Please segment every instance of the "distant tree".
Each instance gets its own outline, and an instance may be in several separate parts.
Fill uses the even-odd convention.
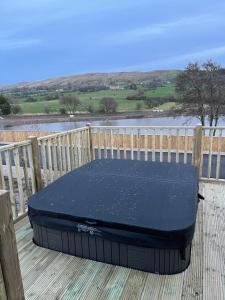
[[[12,105],[11,106],[11,112],[14,114],[18,114],[22,113],[22,109],[20,105],[18,104],[14,104]]]
[[[79,87],[79,92],[84,93],[90,92],[94,92],[103,90],[107,90],[110,88],[108,87],[103,85],[99,85],[99,84],[97,85],[88,85]]]
[[[51,113],[50,112],[50,107],[49,106],[45,106],[44,108],[44,112],[47,114]]]
[[[125,98],[128,100],[145,100],[146,98],[147,97],[143,94],[141,94],[137,93],[139,94],[130,95]]]
[[[142,104],[141,103],[137,103],[136,106],[136,110],[139,110],[137,111],[141,110],[142,106]]]
[[[129,86],[129,88],[133,90],[137,90],[137,85],[135,83],[131,83]]]
[[[109,113],[116,112],[118,104],[116,100],[114,98],[110,97],[103,97],[100,102],[100,111],[104,112],[105,113]]]
[[[9,101],[5,96],[1,95],[0,96],[0,114],[5,115],[9,115],[11,112],[11,106]]]
[[[225,114],[225,70],[220,65],[210,60],[200,65],[199,63],[189,63],[184,71],[180,73],[177,77],[176,82],[176,90],[180,96],[180,100],[182,104],[182,111],[188,113],[188,114],[197,116],[201,122],[203,126],[206,124],[206,120],[208,120],[210,126],[217,126],[220,117]]]
[[[25,101],[26,102],[36,102],[37,100],[37,98],[31,97],[32,96],[28,97]]]
[[[144,102],[145,104],[148,109],[151,109],[158,106],[164,104],[162,103],[168,102],[168,99],[167,98],[153,97],[149,97],[145,99]]]
[[[91,113],[95,112],[94,111],[94,107],[92,103],[90,103],[87,108],[87,111]]]
[[[65,107],[61,107],[59,110],[59,113],[63,115],[67,114],[66,113],[66,111]]]
[[[47,94],[44,98],[46,101],[55,100],[59,99],[59,97],[58,93],[49,93],[51,94]]]
[[[60,99],[61,104],[65,107],[68,112],[74,114],[76,112],[77,108],[80,103],[80,101],[79,97],[75,96],[62,96]]]

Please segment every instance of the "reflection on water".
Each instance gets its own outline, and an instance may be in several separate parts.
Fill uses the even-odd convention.
[[[103,126],[186,126],[190,126],[199,124],[201,122],[196,117],[180,116],[175,118],[171,117],[149,118],[124,119],[116,120],[106,120],[108,119],[92,121],[91,122],[92,125]],[[68,122],[52,123],[30,124],[9,127],[1,129],[18,130],[44,131],[64,131],[85,126],[90,121],[86,121]],[[222,118],[219,123],[220,126],[225,126],[225,122]]]

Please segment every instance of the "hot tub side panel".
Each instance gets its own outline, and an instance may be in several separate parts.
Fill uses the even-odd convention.
[[[115,265],[138,269],[143,271],[160,274],[175,274],[184,271],[189,266],[191,253],[191,243],[184,249],[166,249],[148,248],[131,245],[108,240],[82,232],[63,231],[52,229],[33,223],[34,242],[39,246],[69,254],[76,256],[94,260]]]

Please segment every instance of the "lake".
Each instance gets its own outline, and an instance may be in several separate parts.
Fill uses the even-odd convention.
[[[104,126],[191,126],[199,124],[200,122],[196,117],[184,116],[179,116],[177,117],[171,117],[149,118],[142,118],[110,120],[105,119],[101,120],[91,121],[91,125]],[[85,126],[90,121],[86,121],[65,122],[51,123],[29,124],[20,125],[18,126],[4,127],[1,129],[10,130],[20,130],[43,131],[65,131]],[[225,126],[225,120],[224,118],[219,121],[219,126]]]

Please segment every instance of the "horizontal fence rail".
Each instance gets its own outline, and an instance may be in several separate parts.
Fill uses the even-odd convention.
[[[199,167],[199,176],[201,180],[218,181],[225,181],[225,127],[213,128],[215,127],[189,126],[176,127],[146,126],[117,126],[113,127],[107,126],[89,126],[64,132],[56,133],[41,137],[31,137],[25,141],[0,147],[0,189],[6,189],[10,191],[10,199],[12,207],[14,220],[17,220],[26,214],[28,198],[33,194],[65,174],[83,165],[92,160],[108,158],[117,159],[133,159],[149,161],[172,162],[188,164],[193,164]]]

